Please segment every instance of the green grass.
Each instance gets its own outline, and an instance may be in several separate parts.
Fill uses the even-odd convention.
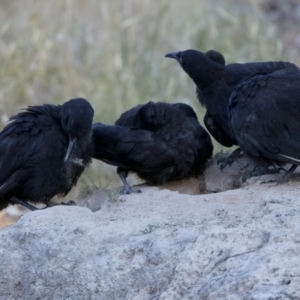
[[[173,1],[128,0],[124,1],[91,0],[85,1],[61,0],[45,1],[29,0],[19,1],[1,0],[0,5],[0,127],[4,126],[5,122],[9,117],[28,105],[47,103],[62,103],[73,97],[81,96],[87,98],[92,104],[96,112],[94,120],[112,124],[122,112],[139,103],[145,103],[149,101],[186,102],[193,106],[202,122],[203,110],[195,98],[194,84],[175,62],[164,58],[165,52],[195,48],[203,51],[214,49],[221,51],[228,62],[236,62],[274,60],[282,59],[282,44],[277,38],[277,32],[273,25],[266,20],[255,1],[201,1],[197,0]],[[103,187],[113,180],[113,185],[119,185],[120,181],[116,179],[114,169],[96,161],[85,173],[80,182],[80,186],[93,183]],[[216,150],[221,150],[216,143]]]

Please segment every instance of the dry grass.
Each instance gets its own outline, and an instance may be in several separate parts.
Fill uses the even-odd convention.
[[[20,108],[33,104],[50,103],[61,103],[73,97],[83,96],[91,102],[96,112],[95,121],[111,123],[125,110],[139,103],[145,103],[149,101],[184,102],[191,104],[196,110],[201,121],[203,112],[194,95],[194,85],[184,72],[172,61],[164,59],[164,54],[169,51],[195,48],[205,51],[212,48],[221,51],[229,62],[238,62],[282,59],[282,43],[277,39],[275,26],[266,20],[255,1],[245,1],[232,0],[222,1],[176,0],[172,1],[130,0],[123,1],[91,0],[86,1],[62,0],[45,1],[29,0],[19,1],[1,0],[0,8],[0,128],[9,116],[18,112]],[[87,182],[103,186],[114,178],[114,169],[97,162],[81,178],[81,185]]]

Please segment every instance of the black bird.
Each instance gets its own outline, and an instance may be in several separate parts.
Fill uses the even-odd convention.
[[[162,184],[169,181],[182,179],[187,177],[200,175],[205,168],[205,164],[212,154],[213,148],[209,134],[200,125],[194,111],[190,106],[180,103],[177,104],[157,103],[150,102],[144,105],[139,105],[123,113],[114,125],[106,125],[99,123],[93,124],[94,148],[94,158],[99,159],[107,163],[118,167],[117,171],[124,185],[121,193],[128,194],[141,191],[133,191],[126,180],[129,171],[135,172],[142,179],[151,184]]]
[[[260,75],[265,75],[270,74],[278,70],[283,70],[289,68],[298,69],[294,64],[286,62],[256,62],[240,64],[236,63],[225,65],[225,60],[223,55],[215,50],[211,50],[205,53],[200,52],[196,50],[187,50],[180,52],[172,52],[165,55],[167,57],[173,58],[177,60],[185,72],[189,75],[196,85],[196,93],[199,101],[207,110],[204,120],[206,127],[213,137],[223,146],[230,147],[238,144],[237,140],[230,127],[228,110],[229,100],[232,93],[236,86],[245,80]]]
[[[279,70],[268,74],[255,76],[244,81],[236,87],[231,96],[229,106],[230,124],[232,132],[241,148],[252,157],[257,159],[261,158],[270,163],[289,163],[293,164],[289,171],[285,174],[284,178],[288,178],[300,162],[300,70],[296,67]]]
[[[84,169],[91,161],[93,151],[91,126],[94,112],[89,102],[84,99],[78,98],[69,101],[60,106],[50,105],[30,106],[24,111],[10,118],[11,123],[6,126],[0,134],[0,210],[11,204],[18,203],[32,210],[37,209],[27,202],[51,204],[50,199],[57,195],[66,195],[77,182]]]
[[[172,52],[165,55],[167,57],[173,58],[177,60],[185,72],[189,75],[196,85],[197,89],[197,96],[200,102],[207,110],[206,120],[212,118],[214,126],[218,126],[217,132],[204,122],[208,129],[218,142],[227,147],[230,147],[238,144],[230,129],[229,123],[228,110],[229,99],[233,90],[237,85],[245,80],[257,75],[264,75],[269,74],[277,70],[288,68],[298,68],[294,64],[286,62],[278,62],[248,63],[240,64],[236,63],[225,65],[225,60],[223,55],[215,50],[211,50],[205,53],[202,53],[196,50],[188,50],[180,52]]]

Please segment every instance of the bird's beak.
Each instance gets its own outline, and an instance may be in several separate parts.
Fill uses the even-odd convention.
[[[178,53],[180,52],[170,52],[166,54],[165,57],[176,59],[178,61],[179,60]]]
[[[67,151],[64,161],[67,162],[69,160],[73,153],[76,147],[77,142],[75,137],[74,139],[70,138],[69,138],[69,142]]]

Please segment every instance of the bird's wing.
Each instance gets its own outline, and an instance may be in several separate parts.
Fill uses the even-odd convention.
[[[43,137],[43,128],[50,126],[49,116],[38,116],[22,112],[22,113],[11,118],[12,122],[6,126],[0,134],[0,196],[9,191],[15,188],[25,180],[27,176],[31,176],[28,172],[28,168],[30,168],[32,164],[32,159],[36,156],[38,148],[36,146],[39,142],[39,138]],[[39,146],[45,146],[44,144]]]
[[[296,65],[288,62],[276,61],[271,61],[269,62],[251,62],[242,64],[234,63],[230,64],[225,67],[224,80],[228,86],[235,88],[239,84],[245,80],[251,79],[253,77],[260,75],[269,75],[275,72],[280,71],[284,71],[288,69],[292,69],[297,72],[300,69]]]
[[[204,117],[204,123],[206,127],[209,132],[215,139],[218,142],[222,145],[226,147],[231,147],[234,145],[232,140],[231,137],[228,136],[223,129],[223,128],[218,125],[208,111],[207,111]]]
[[[155,138],[154,133],[146,130],[121,126],[114,126],[99,124],[94,124],[93,127],[94,149],[94,158],[99,159],[116,166],[133,170],[138,170],[144,172],[154,172],[172,165],[174,162],[172,155],[164,143],[159,139]]]
[[[22,184],[22,182],[26,179],[29,174],[27,174],[21,169],[22,170],[19,169],[14,172],[4,179],[6,180],[3,180],[0,186],[0,198],[4,196],[6,194],[12,191]]]
[[[140,104],[128,110],[121,114],[121,116],[116,120],[115,125],[120,126],[134,127],[136,122],[137,121],[135,121],[138,115],[140,110],[143,105]]]
[[[259,75],[245,81],[236,87],[230,99],[229,108],[231,129],[239,144],[246,152],[256,157],[261,156],[270,159],[300,164],[300,71],[294,68],[278,71],[268,75]]]

